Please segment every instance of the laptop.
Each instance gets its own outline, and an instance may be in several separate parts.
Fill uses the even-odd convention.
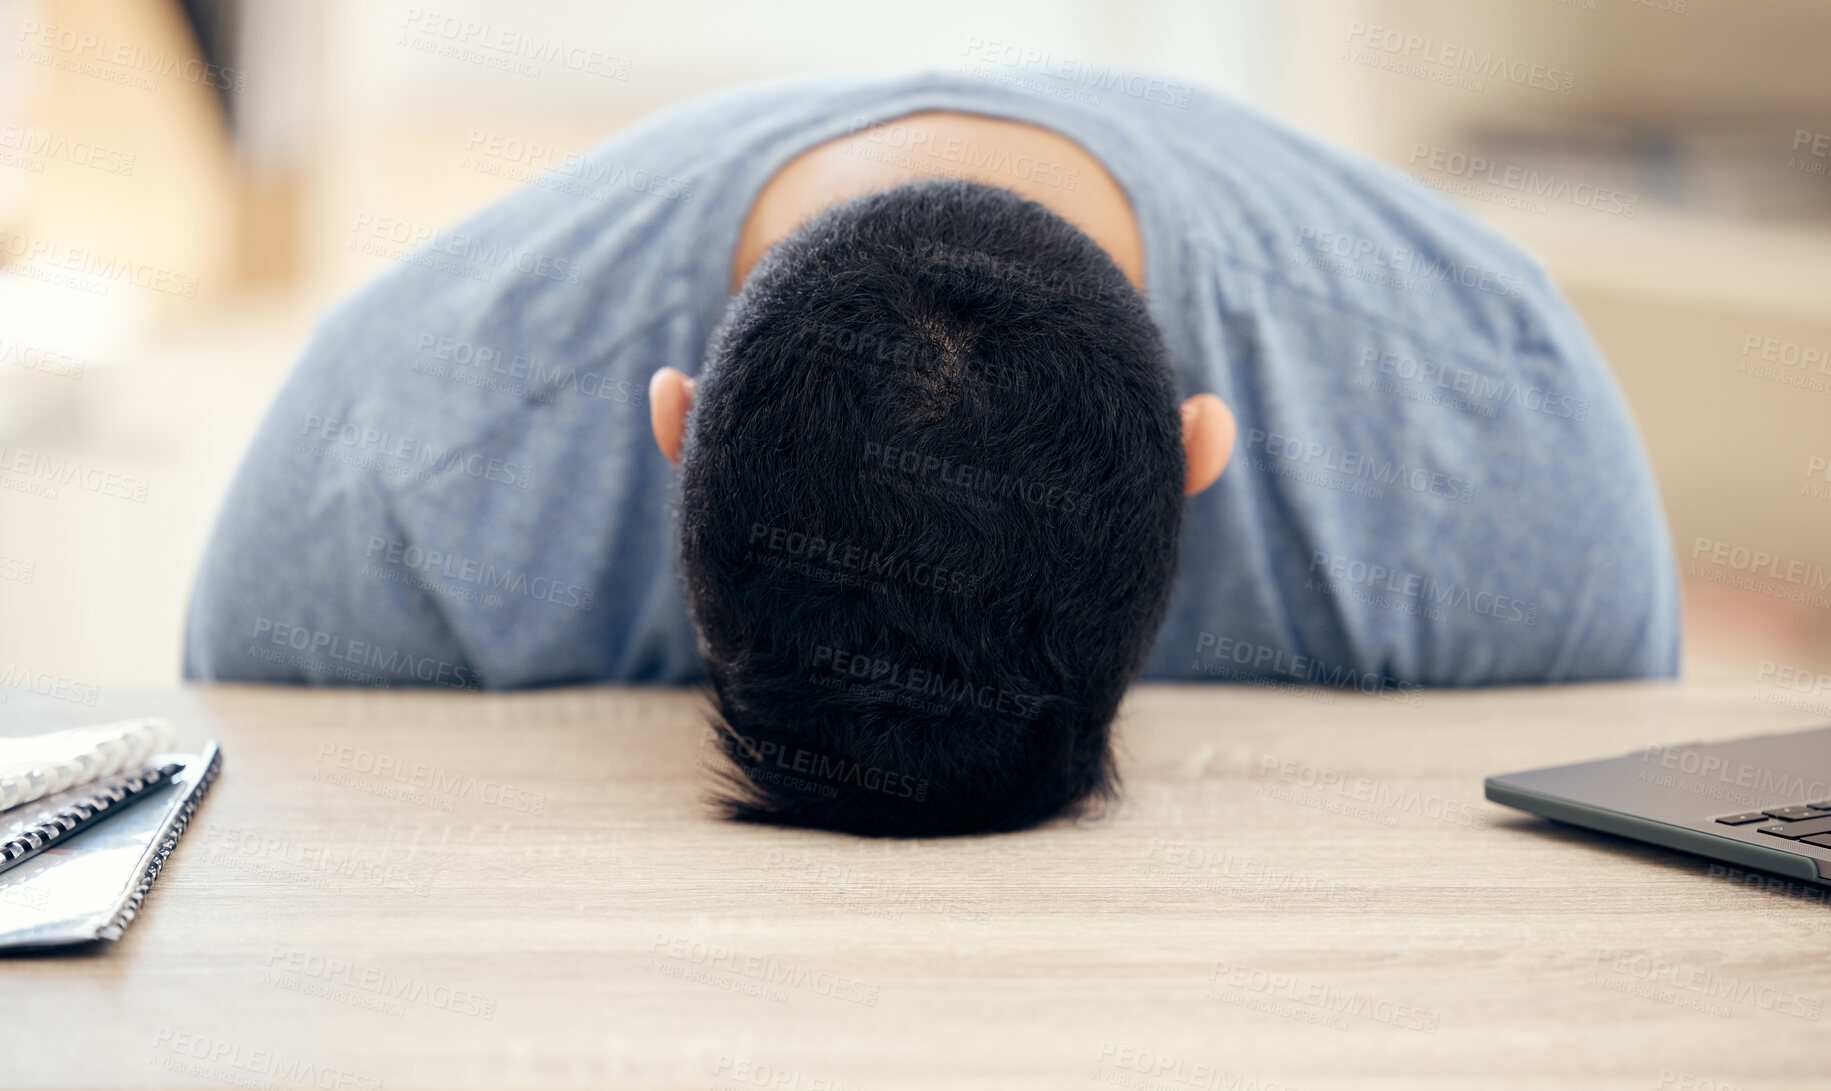
[[[1559,821],[1651,843],[1831,888],[1831,731],[1830,727],[1721,742],[1652,747],[1620,757],[1490,777],[1484,784],[1488,800]]]

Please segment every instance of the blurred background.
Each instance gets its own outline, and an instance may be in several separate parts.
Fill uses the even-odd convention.
[[[71,692],[178,679],[180,620],[198,557],[238,456],[321,312],[384,268],[358,246],[358,227],[388,216],[435,227],[455,221],[520,184],[517,158],[472,156],[479,141],[520,142],[554,162],[683,97],[753,80],[826,71],[960,68],[989,41],[1061,59],[1142,67],[1225,92],[1316,136],[1366,152],[1448,194],[1541,256],[1576,304],[1615,367],[1650,447],[1686,580],[1688,673],[1748,683],[1751,698],[1831,716],[1831,121],[1831,5],[1818,0],[940,0],[917,7],[844,0],[639,4],[576,0],[0,0],[0,699],[23,687]],[[509,39],[595,51],[585,70],[477,45]],[[1488,55],[1506,59],[1499,75],[1467,65]],[[1536,197],[1523,178],[1558,180]]]

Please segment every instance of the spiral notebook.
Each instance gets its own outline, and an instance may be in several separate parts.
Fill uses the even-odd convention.
[[[0,812],[115,774],[139,770],[152,754],[173,748],[171,725],[159,718],[146,718],[64,729],[30,736],[0,738]]]
[[[91,771],[110,767],[110,759],[79,765],[77,777],[89,778],[0,813],[0,948],[40,947],[119,939],[136,915],[220,767],[220,751],[213,741],[199,754],[145,754],[136,752],[137,742],[128,745],[127,758],[112,765],[134,764],[140,767],[95,778]]]

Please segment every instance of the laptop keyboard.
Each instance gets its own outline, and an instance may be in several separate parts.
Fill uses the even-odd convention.
[[[1831,848],[1831,799],[1719,817],[1715,821],[1723,825],[1744,826],[1762,822],[1771,822],[1775,824],[1761,826],[1756,832],[1819,847]]]

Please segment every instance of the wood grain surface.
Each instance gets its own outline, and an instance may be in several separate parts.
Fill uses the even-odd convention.
[[[0,707],[0,733],[18,734],[130,715],[168,715],[186,744],[220,740],[224,771],[137,921],[120,942],[81,953],[0,958],[8,1016],[0,1036],[0,1087],[206,1086],[311,1087],[595,1086],[822,1091],[930,1087],[1195,1089],[1474,1088],[1831,1088],[1823,1008],[1831,990],[1831,908],[1819,891],[1515,813],[1482,800],[1484,775],[1668,744],[1813,725],[1814,716],[1759,699],[1749,685],[1623,685],[1428,693],[1411,702],[1340,693],[1211,686],[1138,688],[1121,715],[1124,800],[1102,815],[1011,836],[885,842],[720,822],[706,810],[708,745],[697,695],[670,690],[580,689],[508,695],[229,687],[107,694],[94,708],[16,695]]]

